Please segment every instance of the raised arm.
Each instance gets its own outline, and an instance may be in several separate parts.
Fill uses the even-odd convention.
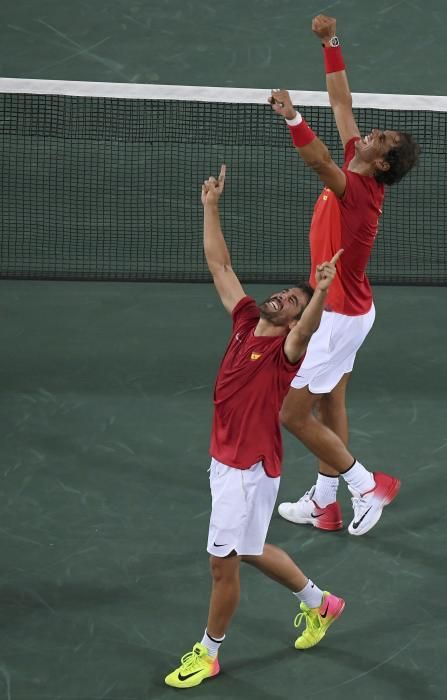
[[[312,20],[312,30],[323,45],[326,75],[326,84],[330,102],[343,146],[353,137],[359,137],[360,133],[352,111],[352,98],[340,46],[336,34],[336,19],[323,15],[319,15]]]
[[[285,353],[290,362],[295,363],[305,354],[309,342],[314,332],[318,329],[321,319],[328,290],[336,274],[336,264],[344,249],[340,249],[334,256],[330,262],[324,262],[316,267],[316,287],[311,300],[305,309],[298,323],[292,328],[287,337],[284,346]]]
[[[346,187],[346,178],[345,174],[332,159],[327,147],[314,133],[302,118],[293,105],[288,91],[284,90],[273,91],[269,100],[275,112],[285,117],[287,123],[290,128],[293,141],[300,155],[307,165],[313,169],[326,186],[332,190],[338,197],[342,197]]]
[[[224,188],[226,166],[222,165],[218,179],[211,177],[202,185],[202,192],[201,199],[204,210],[204,251],[208,266],[213,278],[216,289],[225,308],[230,314],[241,299],[246,295],[232,267],[230,256],[223,234],[220,223],[219,206],[219,200]]]

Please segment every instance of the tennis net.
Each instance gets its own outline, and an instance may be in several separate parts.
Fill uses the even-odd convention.
[[[209,281],[202,245],[201,182],[227,163],[227,180],[221,206],[223,226],[235,269],[242,281],[286,283],[309,276],[308,233],[313,206],[322,187],[315,175],[304,166],[292,145],[285,125],[266,103],[268,91],[254,90],[0,79],[0,147],[1,155],[0,278],[163,281]],[[446,127],[447,97],[354,94],[355,116],[362,134],[376,127],[410,131],[423,148],[419,167],[387,193],[380,230],[368,271],[372,283],[447,285],[446,204]],[[342,149],[325,93],[292,92],[293,101],[341,164]]]

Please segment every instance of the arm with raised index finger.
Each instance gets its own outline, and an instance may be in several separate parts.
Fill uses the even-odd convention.
[[[343,146],[352,138],[361,136],[352,111],[352,97],[341,51],[336,35],[336,19],[323,15],[319,15],[312,20],[312,29],[323,45],[326,75],[326,84],[330,102]]]
[[[226,167],[222,165],[218,179],[211,177],[202,185],[202,195],[201,199],[204,210],[204,251],[208,266],[213,278],[216,289],[225,308],[230,314],[241,299],[246,295],[232,267],[230,255],[223,234],[220,222],[219,205],[219,200],[224,188]]]
[[[344,249],[340,249],[334,256],[330,262],[324,262],[317,266],[316,275],[316,285],[314,293],[311,300],[305,309],[300,319],[288,334],[284,346],[284,351],[290,362],[295,363],[305,354],[307,347],[312,336],[319,326],[324,308],[328,290],[332,282],[336,275],[336,264]]]

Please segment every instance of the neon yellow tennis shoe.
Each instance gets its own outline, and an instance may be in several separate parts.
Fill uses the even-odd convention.
[[[220,670],[217,656],[213,658],[209,656],[207,648],[200,643],[196,643],[191,652],[186,653],[181,659],[181,665],[165,677],[165,683],[170,686],[178,688],[190,688],[198,685],[205,679],[217,675]]]
[[[323,594],[322,602],[319,608],[310,608],[302,602],[300,605],[301,612],[295,617],[294,626],[298,629],[304,621],[305,628],[302,634],[295,640],[295,648],[300,649],[307,649],[312,647],[319,643],[326,633],[331,624],[340,617],[345,607],[345,600],[325,591]]]

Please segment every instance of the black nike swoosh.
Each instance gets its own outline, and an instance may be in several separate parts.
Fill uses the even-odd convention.
[[[180,673],[178,674],[178,678],[180,681],[184,681],[200,672],[200,670],[198,670],[196,671],[191,673],[185,676],[184,676]]]
[[[359,528],[358,527],[369,512],[370,511],[372,506],[363,514],[363,515],[358,522],[354,523],[353,524],[353,528],[355,529]]]
[[[314,518],[322,517],[320,516],[323,515],[323,513],[317,514],[311,513],[311,517]]]
[[[325,618],[327,615],[328,610],[329,606],[329,603],[326,608],[325,612],[320,614],[320,617]]]
[[[214,541],[213,545],[217,547],[219,547],[228,546],[225,544],[216,544]]]

